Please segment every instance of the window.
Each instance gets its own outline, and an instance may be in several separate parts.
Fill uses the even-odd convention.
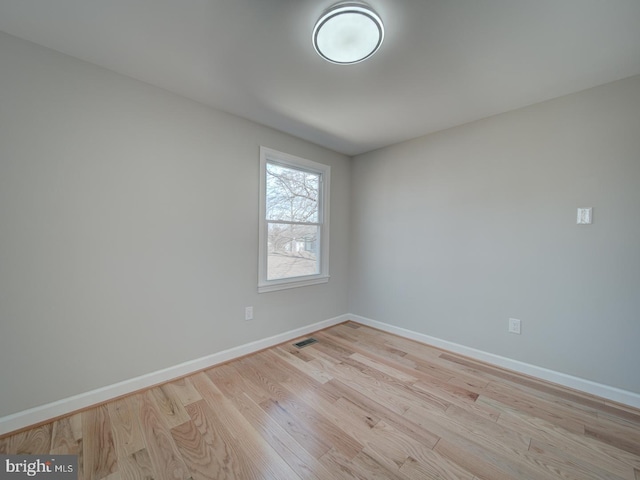
[[[330,167],[314,162],[266,148],[260,147],[260,192],[259,273],[258,292],[264,292],[328,282],[329,213],[329,191]]]

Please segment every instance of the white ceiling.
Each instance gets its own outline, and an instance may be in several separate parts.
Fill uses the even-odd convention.
[[[640,0],[368,0],[384,20],[386,37],[382,49],[366,62],[349,66],[333,65],[319,58],[311,45],[311,32],[316,18],[336,0],[0,0],[0,30],[144,81],[217,108],[262,123],[351,156],[428,133],[640,73]]]

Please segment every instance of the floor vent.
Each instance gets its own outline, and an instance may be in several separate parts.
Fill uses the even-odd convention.
[[[304,340],[293,344],[294,346],[298,348],[302,348],[309,345],[317,342],[317,340],[313,338],[309,338]]]

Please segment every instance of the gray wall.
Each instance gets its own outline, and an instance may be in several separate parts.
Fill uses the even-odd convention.
[[[640,77],[634,77],[455,128],[356,157],[352,169],[352,228],[350,258],[350,312],[470,347],[639,393],[640,337]],[[594,223],[589,226],[576,226],[576,207],[594,207]],[[506,333],[509,316],[522,319],[522,336]]]
[[[74,395],[332,317],[347,312],[348,193],[350,178],[349,158],[267,128],[203,106],[154,87],[0,33],[0,416]],[[341,207],[331,209],[331,279],[328,284],[257,295],[258,182],[260,144],[332,166],[332,203]],[[244,322],[244,306],[254,305],[255,321]]]

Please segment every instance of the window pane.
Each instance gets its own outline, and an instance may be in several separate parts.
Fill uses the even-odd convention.
[[[318,250],[319,226],[268,223],[268,232],[267,271],[267,279],[270,280],[319,274]]]
[[[318,209],[320,174],[307,172],[296,169],[268,163],[266,167],[266,220],[272,220],[317,223],[319,218]]]

